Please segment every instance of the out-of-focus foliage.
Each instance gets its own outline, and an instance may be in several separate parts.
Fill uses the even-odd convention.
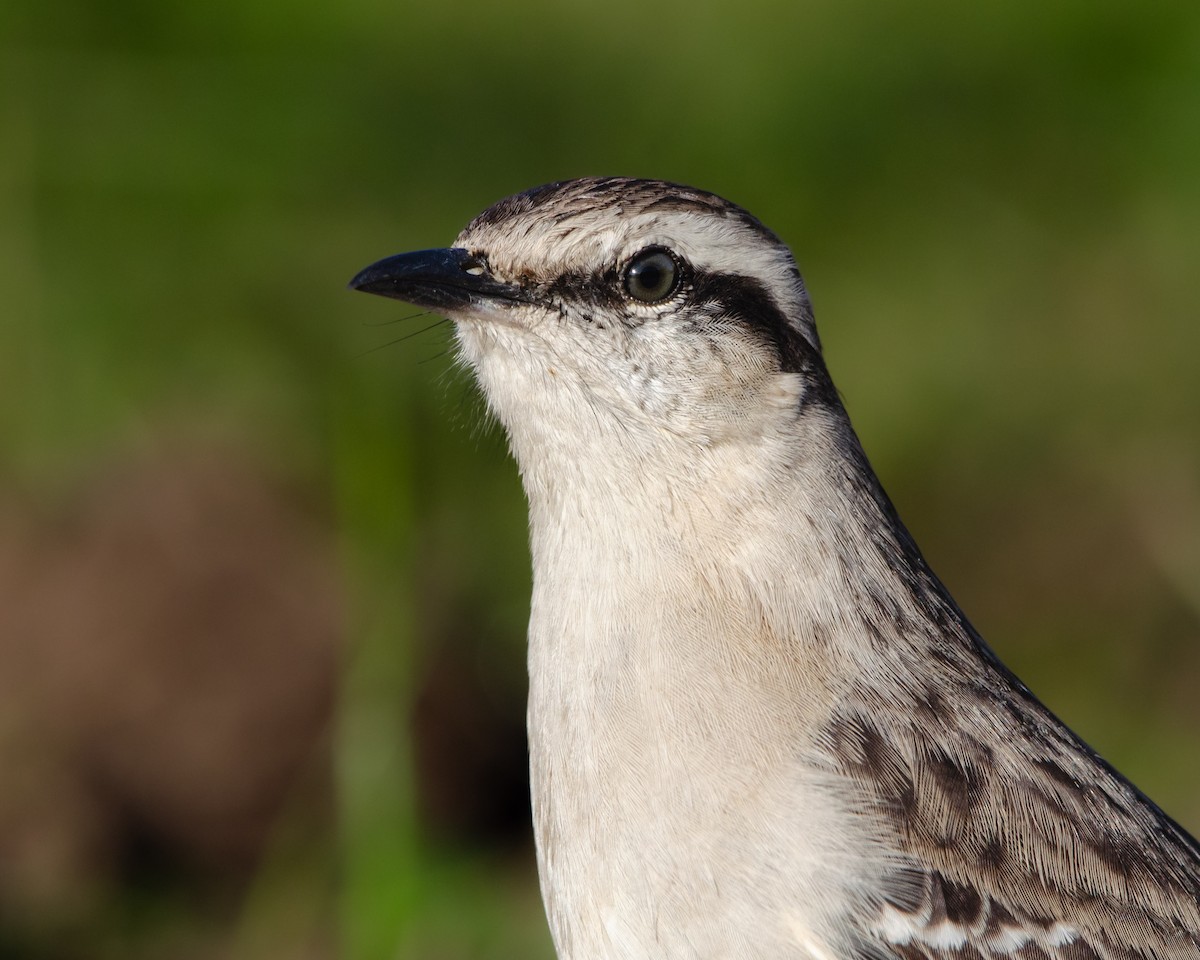
[[[874,463],[927,555],[993,645],[1052,707],[1192,830],[1200,828],[1200,292],[1200,9],[1193,3],[743,2],[440,4],[7,0],[0,20],[0,953],[34,957],[548,957],[525,837],[519,735],[527,588],[523,501],[502,444],[450,355],[450,330],[395,303],[346,294],[345,280],[387,253],[447,243],[470,216],[499,197],[547,180],[612,171],[686,181],[740,201],[792,244],[811,287],[829,362]]]

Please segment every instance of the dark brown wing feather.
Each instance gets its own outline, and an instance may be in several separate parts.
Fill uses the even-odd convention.
[[[1200,960],[1200,848],[1188,834],[1090,750],[982,649],[983,657],[966,655],[975,638],[965,636],[966,643],[949,654],[941,647],[938,694],[910,683],[906,702],[863,703],[841,712],[829,729],[829,748],[847,774],[868,786],[869,798],[891,823],[916,875],[906,877],[880,913],[883,944],[904,960]]]

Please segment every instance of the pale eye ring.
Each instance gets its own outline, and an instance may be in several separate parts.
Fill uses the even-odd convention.
[[[624,289],[631,298],[644,303],[659,303],[669,298],[678,289],[681,273],[679,262],[668,251],[660,247],[651,247],[640,252],[631,259],[623,273]]]

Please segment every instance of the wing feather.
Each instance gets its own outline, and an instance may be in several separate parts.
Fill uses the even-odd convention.
[[[886,890],[866,935],[903,960],[1200,960],[1200,848],[1191,836],[1103,761],[994,661],[964,658],[941,676],[955,678],[956,691],[908,691],[906,701],[847,703],[827,729],[827,754],[851,780],[864,785],[868,801],[892,827],[904,863],[894,890]]]

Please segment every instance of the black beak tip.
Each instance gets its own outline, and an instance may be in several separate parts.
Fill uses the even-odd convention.
[[[347,284],[347,290],[366,292],[370,293],[375,292],[386,282],[386,278],[381,277],[376,264],[359,271]]]
[[[429,285],[437,286],[458,280],[462,272],[460,260],[465,251],[437,249],[416,251],[387,257],[364,268],[349,281],[348,289],[374,294],[396,299],[404,299],[404,294],[412,294],[421,287]]]
[[[483,262],[460,247],[414,251],[385,258],[363,269],[348,282],[348,289],[404,301],[428,308],[462,307],[487,299],[512,301],[522,299],[521,290],[515,285],[498,282],[485,274]]]

